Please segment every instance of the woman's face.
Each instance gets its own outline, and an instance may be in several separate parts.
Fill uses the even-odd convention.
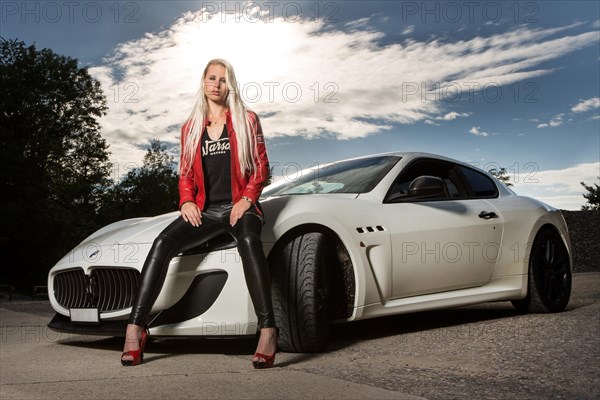
[[[220,104],[223,104],[228,93],[226,82],[226,70],[224,66],[217,64],[213,64],[208,67],[204,82],[204,90],[205,94],[208,99]]]

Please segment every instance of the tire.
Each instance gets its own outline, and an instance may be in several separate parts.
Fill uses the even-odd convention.
[[[286,352],[322,352],[326,347],[329,336],[331,324],[331,316],[329,304],[329,298],[327,264],[327,253],[325,235],[321,233],[307,233],[296,237],[284,246],[276,255],[272,269],[272,290],[274,311],[279,334],[278,348]]]
[[[528,293],[524,300],[512,301],[513,306],[520,312],[542,313],[547,312],[559,312],[565,309],[570,299],[572,280],[572,275],[568,250],[559,234],[552,229],[547,228],[540,231],[534,240],[529,260],[528,283]]]

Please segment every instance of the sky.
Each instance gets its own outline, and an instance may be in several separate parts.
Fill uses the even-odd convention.
[[[0,1],[0,36],[5,39],[17,39],[76,59],[101,83],[108,101],[108,114],[101,119],[102,135],[109,142],[115,180],[140,163],[151,139],[160,139],[177,158],[181,125],[191,111],[204,67],[211,58],[225,58],[234,66],[241,93],[248,106],[259,114],[274,175],[293,177],[300,169],[357,156],[393,151],[420,151],[440,154],[486,169],[505,167],[517,193],[537,198],[557,208],[576,210],[584,204],[582,181],[590,185],[600,180],[600,1],[227,1],[162,1]]]

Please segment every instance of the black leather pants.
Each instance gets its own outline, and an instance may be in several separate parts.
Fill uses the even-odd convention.
[[[229,221],[232,205],[208,207],[202,214],[202,223],[199,227],[195,227],[180,216],[162,231],[155,240],[145,261],[142,271],[137,293],[128,323],[146,327],[149,313],[163,286],[170,261],[173,257],[206,241],[225,232],[229,232],[235,235],[247,285],[258,320],[258,328],[275,327],[275,323],[272,305],[268,264],[262,247],[261,234],[263,220],[255,206],[246,212],[233,228],[229,225]]]

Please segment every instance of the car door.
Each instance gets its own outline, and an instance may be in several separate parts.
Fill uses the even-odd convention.
[[[395,180],[384,201],[383,208],[390,232],[392,249],[392,299],[479,286],[489,281],[498,258],[503,227],[501,214],[485,199],[497,197],[498,193],[495,183],[487,176],[475,170],[447,161],[432,159],[419,159],[406,166]],[[404,195],[412,181],[419,176],[433,176],[443,180],[443,192],[432,197],[414,198]]]

